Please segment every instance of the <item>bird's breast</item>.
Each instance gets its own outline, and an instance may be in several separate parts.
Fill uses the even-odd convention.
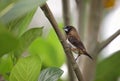
[[[70,43],[68,39],[66,40],[67,42],[71,47],[72,48],[76,48],[72,43],[71,45],[71,41]]]
[[[70,48],[75,50],[73,50],[72,50],[75,54],[79,54],[79,52],[80,51],[76,50],[75,49],[78,47],[75,47],[72,43],[71,45],[71,41],[70,43],[68,39],[66,40],[67,42],[70,46]]]

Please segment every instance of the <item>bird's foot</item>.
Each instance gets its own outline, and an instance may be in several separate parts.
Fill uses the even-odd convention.
[[[71,51],[78,51],[78,49],[76,48],[71,48]]]

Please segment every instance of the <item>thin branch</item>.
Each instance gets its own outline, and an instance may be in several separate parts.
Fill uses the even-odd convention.
[[[84,81],[80,70],[72,54],[72,52],[71,52],[69,47],[66,41],[64,36],[60,30],[56,21],[54,17],[47,4],[46,2],[46,4],[41,7],[41,8],[44,12],[45,15],[48,19],[52,25],[61,43],[63,47],[67,57],[71,63],[72,67],[72,68],[74,71],[79,81]]]
[[[68,0],[62,0],[62,6],[63,14],[64,26],[71,25],[70,22],[70,1]],[[72,69],[71,63],[70,62],[68,58],[67,60],[67,64],[68,72],[69,78],[68,76],[69,80],[70,81],[74,81],[75,77],[74,72]]]
[[[113,40],[119,35],[120,35],[120,28],[118,31],[114,33],[114,34],[104,41],[97,46],[99,46],[98,51],[99,52],[103,49]]]
[[[77,8],[77,12],[78,16],[77,24],[78,30],[82,41],[83,39],[84,41],[84,36],[85,32],[84,34],[85,30],[85,23],[86,25],[85,20],[86,14],[85,16],[86,6],[85,2],[87,1],[81,0],[75,0]]]
[[[63,12],[64,23],[65,27],[66,25],[70,25],[70,11],[69,0],[62,0],[62,4]]]

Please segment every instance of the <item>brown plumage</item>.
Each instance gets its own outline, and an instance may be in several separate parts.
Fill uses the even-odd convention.
[[[83,54],[87,56],[91,59],[93,59],[87,52],[82,42],[81,41],[79,36],[76,30],[73,26],[66,26],[65,28],[64,26],[64,30],[66,33],[67,41],[70,45],[71,46],[71,50],[75,52],[76,50],[78,54],[78,55],[76,59],[77,60],[80,55]]]

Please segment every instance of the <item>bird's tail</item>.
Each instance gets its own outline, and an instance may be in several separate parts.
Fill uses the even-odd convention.
[[[93,57],[91,56],[86,52],[84,54],[89,57],[89,58],[93,60]]]

